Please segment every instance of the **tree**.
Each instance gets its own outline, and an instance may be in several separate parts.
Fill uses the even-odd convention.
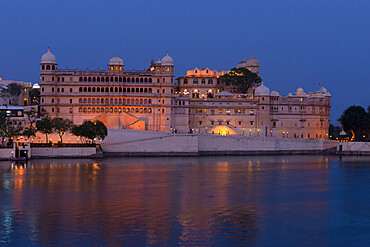
[[[73,123],[71,120],[62,118],[56,118],[52,119],[53,130],[58,134],[60,138],[60,142],[63,143],[62,140],[62,138],[65,133],[65,132],[70,131],[73,125]]]
[[[36,135],[37,129],[31,125],[31,126],[25,128],[23,132],[23,135],[28,137],[29,139],[32,135],[33,136],[35,137]]]
[[[18,98],[21,94],[23,90],[23,86],[21,84],[15,83],[11,83],[1,90],[0,95],[0,96],[8,98],[10,98],[13,106],[18,104]]]
[[[242,93],[247,93],[249,88],[256,85],[259,85],[262,81],[258,74],[251,72],[249,69],[245,68],[233,68],[229,73],[224,75],[221,77],[221,81],[226,84],[230,84],[233,85],[236,91]]]
[[[36,89],[33,89],[29,91],[28,94],[29,97],[31,101],[31,105],[38,105],[40,101],[40,91]]]
[[[80,137],[84,137],[93,141],[94,143],[94,139],[97,138],[104,139],[107,135],[107,129],[103,122],[102,122],[98,120],[94,122],[91,121],[87,121],[80,125],[77,125],[73,126],[72,131],[73,134]]]
[[[341,133],[341,128],[339,126],[335,126],[331,124],[329,126],[329,138],[333,140],[336,140],[339,136],[340,131]]]
[[[360,106],[351,106],[345,110],[341,116],[338,120],[342,125],[344,130],[344,131],[352,133],[352,137],[356,140],[360,140],[361,138],[361,134],[363,134],[366,128],[367,122],[367,114],[364,108]]]
[[[35,123],[37,116],[38,118],[38,114],[37,109],[36,109],[33,107],[32,107],[30,109],[24,112],[26,115],[30,123],[30,124],[32,128]]]
[[[4,144],[4,139],[6,136],[7,131],[8,127],[8,125],[10,125],[9,117],[5,111],[1,112],[0,113],[0,135],[2,138],[2,147]]]
[[[37,130],[46,135],[46,143],[48,143],[48,134],[54,133],[53,132],[53,124],[50,118],[51,117],[46,117],[36,122],[36,126]]]

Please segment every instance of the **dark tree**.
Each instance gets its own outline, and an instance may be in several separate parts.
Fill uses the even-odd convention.
[[[11,104],[13,105],[17,105],[18,103],[18,98],[21,94],[23,90],[23,86],[17,83],[10,83],[4,88],[0,91],[0,96],[8,98],[12,99],[11,100]]]
[[[73,123],[71,120],[62,118],[55,118],[53,119],[52,120],[53,130],[58,134],[60,138],[60,142],[63,143],[62,140],[63,135],[67,132],[70,131],[73,125]]]
[[[46,118],[42,118],[41,120],[36,122],[36,126],[37,130],[46,135],[46,143],[48,143],[48,135],[52,133],[53,133],[53,124],[50,118],[48,117],[44,117]]]
[[[87,121],[82,124],[73,126],[72,130],[72,134],[77,135],[75,136],[83,137],[87,139],[92,140],[93,143],[96,137],[97,138],[104,139],[107,135],[107,129],[103,122],[99,121],[94,122],[90,121]]]
[[[33,89],[29,91],[28,94],[29,97],[31,101],[31,105],[38,105],[40,101],[40,91],[36,89]]]
[[[221,78],[221,82],[227,85],[228,84],[232,85],[237,92],[242,93],[247,93],[249,88],[253,86],[259,85],[262,81],[262,80],[259,75],[250,71],[249,69],[245,68],[233,68],[229,73],[222,76]]]
[[[342,125],[344,130],[348,133],[349,131],[352,135],[352,138],[356,140],[360,140],[361,138],[361,134],[365,133],[367,122],[367,113],[363,107],[359,106],[351,106],[345,110],[341,116],[338,120]]]
[[[32,135],[33,136],[35,137],[36,135],[37,129],[31,125],[31,126],[25,128],[23,132],[23,135],[28,137],[29,139]]]
[[[335,126],[331,124],[329,126],[329,138],[333,140],[336,140],[339,136],[340,131],[341,133],[341,128],[339,126]]]

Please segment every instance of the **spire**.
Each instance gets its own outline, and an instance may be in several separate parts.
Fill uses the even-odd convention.
[[[50,47],[48,47],[48,51],[50,54]]]
[[[166,53],[167,57],[168,55],[168,50]]]
[[[245,61],[244,55],[242,58],[242,61]]]
[[[252,51],[252,58],[254,58],[254,55]]]

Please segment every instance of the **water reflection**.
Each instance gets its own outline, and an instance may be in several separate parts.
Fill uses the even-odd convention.
[[[348,196],[357,201],[370,201],[365,195],[352,196],[344,185],[349,183],[356,188],[363,188],[364,172],[362,168],[368,160],[361,158],[340,161],[337,157],[308,156],[231,156],[227,157],[155,158],[120,158],[97,160],[33,160],[24,164],[0,162],[0,245],[37,245],[41,244],[52,245],[130,245],[134,246],[151,245],[155,246],[182,245],[272,245],[279,243],[283,245],[332,245],[333,242],[329,236],[338,235],[332,228],[342,218],[341,224],[348,224],[346,217],[357,217],[352,205],[347,203]],[[362,222],[362,226],[369,226],[369,214],[364,207],[357,207],[367,220]]]

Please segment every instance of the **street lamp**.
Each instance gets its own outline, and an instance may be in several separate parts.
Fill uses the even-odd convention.
[[[250,130],[250,137],[251,135],[252,130],[250,128],[249,132]]]

